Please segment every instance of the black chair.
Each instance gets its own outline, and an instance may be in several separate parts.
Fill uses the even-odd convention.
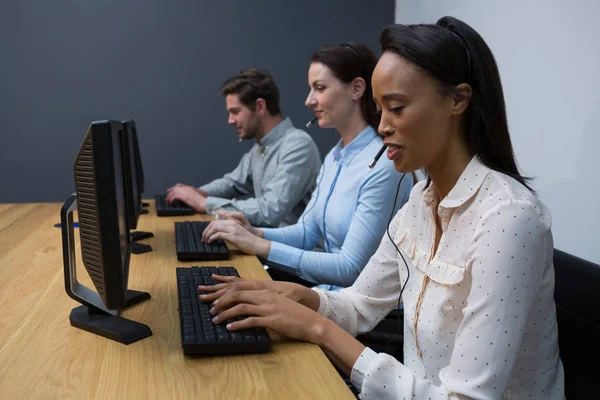
[[[385,353],[392,356],[402,363],[403,359],[403,310],[394,309],[370,332],[357,336],[356,339],[366,346],[378,353]]]
[[[565,396],[569,400],[600,398],[597,383],[600,378],[600,265],[582,259],[559,250],[554,249],[554,264],[556,280],[555,289],[555,298],[557,310],[560,356],[563,363],[565,374]]]

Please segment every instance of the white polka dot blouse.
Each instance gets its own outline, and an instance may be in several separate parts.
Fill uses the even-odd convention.
[[[394,243],[406,260],[411,274],[401,299],[404,307],[404,362],[366,348],[353,367],[351,379],[363,399],[564,399],[564,374],[559,355],[554,290],[553,245],[550,213],[534,194],[513,178],[484,166],[478,157],[474,157],[450,192],[439,204],[435,192],[422,181],[414,187],[409,200],[389,225],[393,243],[385,235],[378,249],[352,287],[336,292],[317,291],[320,297],[319,312],[354,335],[370,331],[398,304],[401,285],[406,282],[407,269]],[[434,254],[436,230],[435,214],[441,219],[441,238]]]

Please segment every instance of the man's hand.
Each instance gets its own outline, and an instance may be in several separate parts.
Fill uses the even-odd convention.
[[[201,194],[199,190],[194,187],[178,183],[178,184],[168,189],[167,188],[167,193],[166,200],[170,205],[175,201],[180,201],[186,204],[197,212],[202,213],[206,213],[206,197]]]

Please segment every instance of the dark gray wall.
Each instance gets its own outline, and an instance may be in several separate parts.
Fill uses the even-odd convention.
[[[218,88],[226,78],[244,68],[257,67],[269,70],[280,87],[283,113],[291,117],[296,126],[303,126],[312,114],[303,104],[308,91],[307,72],[311,53],[321,44],[354,41],[366,43],[378,54],[378,34],[382,27],[394,21],[394,1],[339,0],[331,1],[297,1],[275,0],[249,1],[219,0],[214,1],[198,0],[44,1],[21,0],[3,2],[0,14],[0,202],[63,201],[73,190],[72,164],[88,124],[93,120],[134,118],[137,123],[146,178],[146,199],[176,182],[202,184],[234,169],[242,154],[250,148],[250,143],[238,144],[235,131],[226,124],[227,114]],[[324,156],[337,139],[335,132],[314,127],[310,131]]]

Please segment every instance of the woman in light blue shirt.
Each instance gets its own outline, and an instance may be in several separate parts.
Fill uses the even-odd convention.
[[[402,175],[397,173],[392,162],[384,156],[372,170],[367,166],[382,146],[382,140],[376,132],[380,119],[372,99],[371,76],[378,59],[369,48],[361,44],[342,44],[322,47],[313,54],[308,74],[310,91],[305,104],[313,109],[320,128],[336,128],[341,138],[337,144],[326,156],[317,179],[317,187],[304,213],[296,224],[285,228],[263,229],[252,227],[242,213],[222,213],[227,220],[216,220],[206,229],[203,240],[223,239],[230,241],[243,251],[266,259],[271,268],[289,273],[311,283],[324,285],[328,289],[351,286],[379,245],[391,215],[406,202],[413,184],[412,174],[407,174],[402,181],[396,203],[394,199]],[[325,251],[314,251],[315,246],[322,240]]]

